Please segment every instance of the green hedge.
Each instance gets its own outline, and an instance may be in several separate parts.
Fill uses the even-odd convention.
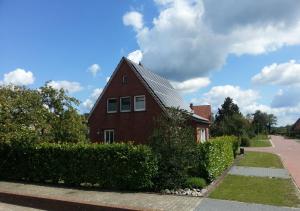
[[[63,182],[68,185],[79,185],[82,183],[96,184],[102,188],[135,190],[138,189],[147,189],[153,187],[152,179],[157,171],[157,163],[149,147],[145,146],[136,146],[128,144],[53,144],[48,143],[35,145],[28,145],[12,143],[0,143],[0,178],[4,179],[21,180],[37,182],[47,182],[58,183]]]
[[[197,171],[199,175],[209,181],[213,180],[224,172],[233,162],[235,154],[238,148],[238,139],[233,136],[224,136],[220,137],[214,138],[206,142],[198,145],[196,150],[197,156]]]

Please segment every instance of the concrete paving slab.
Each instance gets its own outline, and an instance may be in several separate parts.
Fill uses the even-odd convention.
[[[290,178],[288,171],[285,169],[268,168],[254,167],[235,166],[233,166],[228,173],[228,174],[235,175],[249,176],[266,177],[271,177],[287,179]]]
[[[251,203],[246,203],[234,201],[220,200],[216,199],[212,199],[204,198],[195,210],[196,211],[247,211],[300,211],[300,209],[298,208],[280,207],[268,205],[255,204]]]

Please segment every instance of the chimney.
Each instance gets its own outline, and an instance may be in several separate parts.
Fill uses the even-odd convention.
[[[193,111],[193,103],[190,103],[190,107]]]

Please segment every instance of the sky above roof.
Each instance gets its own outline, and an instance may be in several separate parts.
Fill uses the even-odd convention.
[[[227,96],[232,97],[243,113],[252,113],[257,109],[277,115],[279,125],[293,124],[300,116],[300,5],[298,0],[268,0],[260,1],[246,0],[242,1],[230,0],[223,1],[211,0],[148,0],[142,1],[132,0],[90,1],[56,0],[0,0],[0,84],[10,84],[23,85],[33,88],[41,87],[47,80],[55,88],[63,88],[83,102],[79,108],[81,112],[88,112],[99,95],[123,55],[136,62],[140,61],[148,68],[171,81],[172,85],[179,90],[187,103],[202,104],[211,104],[214,112]]]

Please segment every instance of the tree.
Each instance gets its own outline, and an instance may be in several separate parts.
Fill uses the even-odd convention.
[[[69,97],[63,89],[56,90],[51,87],[46,82],[46,85],[40,88],[40,93],[42,97],[43,104],[48,110],[46,117],[50,127],[48,128],[49,132],[45,134],[48,135],[47,139],[51,142],[77,142],[86,141],[87,128],[86,124],[86,120],[84,116],[78,113],[75,107],[79,105],[79,101],[75,98]]]
[[[259,110],[257,110],[253,115],[253,119],[252,124],[255,129],[255,131],[257,134],[262,133],[271,133],[271,127],[277,124],[277,117],[273,114],[269,114],[265,112],[263,112]]]
[[[87,142],[86,135],[87,127],[84,119],[77,111],[75,107],[79,102],[74,98],[67,96],[64,90],[55,90],[47,84],[39,89],[32,90],[25,87],[13,86],[4,86],[0,87],[0,141],[41,142]]]
[[[273,114],[268,114],[268,122],[267,124],[269,135],[271,132],[272,127],[276,125],[277,123],[277,117]]]
[[[158,174],[155,182],[158,188],[171,188],[180,187],[185,181],[187,176],[187,172],[190,166],[193,166],[194,159],[193,156],[194,155],[192,150],[195,149],[196,143],[193,128],[189,126],[190,114],[183,110],[176,108],[169,108],[163,115],[156,119],[156,125],[150,140],[150,145],[158,160],[159,166]]]
[[[243,116],[239,110],[239,108],[237,104],[233,103],[233,101],[230,97],[226,97],[228,98],[225,98],[224,102],[218,110],[218,111],[215,117],[215,120],[212,125],[211,129],[211,133],[213,136],[230,135],[234,135],[239,137],[246,133],[248,128],[249,128],[249,124],[248,122]]]

